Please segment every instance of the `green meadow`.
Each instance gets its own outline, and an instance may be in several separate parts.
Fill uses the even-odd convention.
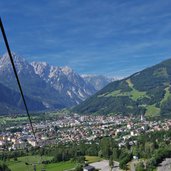
[[[42,158],[39,156],[27,156],[23,157],[19,157],[16,162],[12,158],[11,160],[6,162],[6,163],[11,170],[12,171],[32,171],[34,167],[34,165],[36,165],[36,169],[37,171],[41,171],[42,168],[46,169],[46,171],[62,171],[71,169],[76,167],[77,164],[74,162],[70,161],[55,163],[46,164],[42,164],[41,161],[50,160],[52,159],[52,157],[46,156],[42,156]],[[28,163],[28,165],[25,164]]]

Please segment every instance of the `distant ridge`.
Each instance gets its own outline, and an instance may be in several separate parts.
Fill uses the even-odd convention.
[[[102,75],[81,75],[81,76],[85,81],[93,86],[96,90],[97,91],[101,90],[101,89],[109,83],[118,79],[114,78],[110,78]]]

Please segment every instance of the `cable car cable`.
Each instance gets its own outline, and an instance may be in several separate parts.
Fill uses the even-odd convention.
[[[12,56],[10,48],[8,42],[5,32],[1,18],[0,19],[0,26],[3,37],[7,50],[9,56],[13,69],[17,82],[19,87],[20,93],[22,97],[22,98],[25,108],[30,124],[32,131],[34,137],[36,142],[37,142],[37,141],[34,129],[33,130],[33,125],[30,114],[29,113],[29,112],[26,102],[23,92],[20,82],[15,66]]]

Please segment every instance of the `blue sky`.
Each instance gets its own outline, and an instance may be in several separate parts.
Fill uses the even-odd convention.
[[[117,76],[121,77],[126,76],[171,57],[171,0],[40,0],[14,0],[0,0],[0,14],[3,21],[12,51],[25,58],[30,61],[45,61],[53,65],[63,66],[68,65],[80,74],[101,74],[109,76]],[[2,42],[2,37],[0,37],[0,55],[5,52]]]

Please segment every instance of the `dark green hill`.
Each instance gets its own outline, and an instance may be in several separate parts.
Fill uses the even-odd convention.
[[[7,87],[0,83],[0,114],[7,114],[11,113],[12,114],[16,113],[25,112],[25,110],[23,102],[21,98],[21,97],[20,93]],[[25,99],[27,102],[28,107],[29,111],[36,111],[38,109],[40,110],[45,109],[43,104],[39,101],[37,99],[37,101],[27,96],[25,96]]]
[[[109,114],[109,113],[118,114],[144,114],[150,116],[162,115],[166,115],[171,114],[171,59],[162,62],[152,67],[146,69],[142,71],[136,73],[122,80],[116,81],[109,84],[104,88],[73,109],[76,112],[89,114],[87,113]]]

